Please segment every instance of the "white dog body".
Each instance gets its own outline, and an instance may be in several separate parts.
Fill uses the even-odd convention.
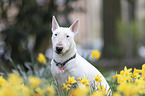
[[[53,18],[52,25],[52,29],[53,35],[52,35],[53,53],[53,60],[51,62],[51,71],[54,78],[58,84],[60,84],[64,83],[67,79],[69,75],[71,76],[75,76],[76,80],[77,79],[80,77],[84,78],[86,77],[90,80],[89,82],[91,86],[93,84],[95,80],[94,76],[97,76],[98,73],[99,77],[100,75],[102,80],[101,85],[105,85],[103,86],[106,87],[107,91],[110,88],[103,75],[92,65],[78,54],[76,49],[76,45],[74,41],[74,37],[78,30],[78,20],[74,23],[69,28],[59,27],[59,26],[54,16]],[[61,71],[59,66],[55,63],[58,62],[64,62],[75,55],[76,53],[76,56],[72,59],[67,62],[63,67],[63,72]],[[63,50],[58,50],[61,48]]]

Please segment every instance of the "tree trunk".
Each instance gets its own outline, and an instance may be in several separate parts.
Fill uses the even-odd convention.
[[[117,35],[117,25],[116,27],[117,23],[116,25],[118,19],[120,19],[120,0],[103,0],[103,35],[104,41],[103,56],[105,58],[114,58],[118,57],[117,52],[117,44],[118,46],[117,42],[118,43],[117,37],[116,33]]]

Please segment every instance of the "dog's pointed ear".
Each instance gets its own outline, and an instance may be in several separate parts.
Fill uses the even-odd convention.
[[[77,33],[78,31],[79,24],[79,20],[78,19],[69,27],[72,32]]]
[[[59,25],[55,17],[56,16],[53,16],[52,23],[52,32],[56,30],[59,26]]]

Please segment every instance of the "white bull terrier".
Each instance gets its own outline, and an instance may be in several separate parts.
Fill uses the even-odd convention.
[[[64,27],[60,27],[56,20],[54,16],[53,15],[52,26],[52,35],[53,53],[53,58],[51,62],[51,71],[54,78],[57,83],[58,84],[62,85],[67,79],[69,75],[71,76],[75,76],[76,79],[80,78],[78,77],[83,77],[83,78],[87,77],[90,81],[89,80],[90,85],[94,84],[95,79],[94,76],[97,76],[98,73],[99,77],[100,75],[102,80],[101,85],[105,85],[103,86],[106,87],[106,90],[110,90],[108,89],[110,88],[103,75],[91,64],[83,58],[77,53],[76,46],[74,39],[74,38],[78,31],[79,21],[80,20],[76,20],[69,28]]]

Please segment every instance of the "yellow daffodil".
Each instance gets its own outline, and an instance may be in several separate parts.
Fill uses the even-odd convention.
[[[16,86],[11,86],[7,85],[7,86],[1,88],[0,92],[0,96],[18,96],[21,95],[17,92],[20,90],[17,90]]]
[[[66,89],[67,91],[71,88],[68,87],[68,84],[67,86],[64,82],[63,85],[62,90]]]
[[[125,79],[128,80],[128,82],[132,81],[131,74],[132,76],[132,71],[131,73],[132,68],[128,69],[127,68],[125,65],[124,70],[120,71],[120,80],[121,78],[123,82],[124,81],[126,80]],[[122,78],[126,78],[124,79]]]
[[[131,74],[132,68],[128,69],[127,68],[125,65],[123,72],[124,70],[124,74],[123,75],[127,76],[131,76],[132,72]]]
[[[117,71],[116,70],[116,74],[117,75],[113,76],[113,80],[114,79],[118,77]]]
[[[105,95],[110,94],[110,91],[109,90],[105,90],[107,89],[103,86],[105,85],[100,85],[100,84],[96,87],[98,88],[98,92],[100,92],[104,94]]]
[[[6,80],[2,77],[4,76],[0,76],[0,85],[4,85],[6,82]]]
[[[145,82],[144,78],[138,78],[140,79],[135,79],[135,83],[134,84],[138,85],[143,88],[145,88]]]
[[[102,82],[101,75],[100,77],[97,73],[97,76],[94,76],[96,82],[99,84],[99,82]]]
[[[81,82],[80,80],[81,84],[85,85],[89,85],[90,83],[89,82],[89,78],[88,80],[86,76],[85,78],[82,78]]]
[[[99,51],[97,50],[93,50],[91,54],[92,61],[93,60],[95,59],[93,58],[99,59],[101,55]]]
[[[134,72],[137,73],[141,73],[143,78],[145,78],[145,64],[142,65],[142,70],[134,68]]]
[[[88,96],[89,91],[89,87],[87,86],[85,86],[85,87],[80,85],[75,89],[73,89],[68,93],[72,96]]]
[[[122,83],[127,82],[125,77],[124,79],[123,76],[119,75],[118,74],[117,83]]]
[[[98,87],[99,91],[106,92],[106,89],[103,84],[101,87],[100,83],[97,87]]]
[[[142,70],[134,68],[134,73],[142,73]]]
[[[24,86],[24,84],[22,84],[23,80],[19,75],[19,74],[15,72],[13,73],[8,76],[8,80],[4,82],[6,82],[2,87],[1,85],[0,92],[0,96],[30,96],[30,92],[28,87]]]
[[[20,94],[24,94],[21,96],[30,96],[31,93],[29,88],[23,84],[22,84],[20,88],[21,89]]]
[[[94,93],[89,96],[106,96],[105,92],[99,91],[95,91]]]
[[[121,96],[121,94],[117,92],[116,92],[112,95],[115,96]]]
[[[81,81],[81,76],[78,80],[77,78],[77,81]]]
[[[36,77],[34,77],[30,76],[29,78],[28,76],[28,80],[31,87],[35,87],[39,86],[42,82],[40,78]]]
[[[145,78],[145,64],[143,64],[142,67],[142,77]]]
[[[140,79],[135,79],[134,86],[135,84],[137,88],[137,86],[140,88],[139,93],[141,94],[145,94],[145,82],[144,78],[138,78]]]
[[[53,96],[55,95],[55,91],[53,87],[51,86],[47,86],[49,87],[45,86],[41,87],[39,86],[42,82],[40,78],[36,77],[31,77],[33,76],[28,77],[28,84],[27,82],[25,86],[23,82],[24,81],[23,78],[20,77],[18,73],[14,72],[15,73],[10,74],[7,79],[8,80],[4,79],[2,78],[4,77],[0,76],[0,84],[1,82],[0,91],[0,96],[44,96],[46,95]]]
[[[143,64],[142,67],[142,69],[138,69],[134,68],[134,71],[132,76],[131,70],[133,69],[127,69],[126,65],[124,68],[124,70],[121,70],[119,75],[118,73],[117,76],[114,78],[117,78],[117,83],[121,83],[117,86],[117,91],[119,92],[120,94],[118,94],[116,92],[117,95],[114,94],[113,96],[122,96],[120,95],[121,93],[123,96],[139,96],[139,94],[145,94],[145,80],[144,76],[145,72],[144,73],[145,68],[145,64]],[[140,75],[141,74],[143,75]],[[133,78],[135,79],[132,79]]]
[[[135,70],[136,70],[134,67],[134,71],[132,77],[133,78],[139,78],[140,76],[138,72],[137,74]]]
[[[48,95],[50,96],[54,96],[55,94],[55,90],[52,86],[48,86],[46,90]]]
[[[122,84],[124,83],[122,83],[117,87],[118,91],[119,91],[125,95],[123,96],[139,96],[136,94],[138,94],[140,90],[139,86],[134,85],[136,84],[130,83]]]
[[[23,81],[23,79],[19,76],[20,75],[16,72],[13,73],[8,76],[8,79],[9,83],[13,84],[13,85],[17,84],[21,84]]]
[[[68,79],[69,80],[65,82],[68,84],[73,84],[77,82],[78,81],[76,81],[74,76],[70,77],[69,75]]]
[[[42,53],[39,53],[37,60],[39,61],[39,63],[47,64],[46,63],[47,61],[45,57]]]

